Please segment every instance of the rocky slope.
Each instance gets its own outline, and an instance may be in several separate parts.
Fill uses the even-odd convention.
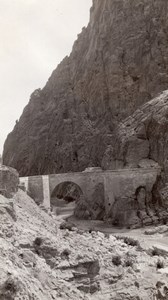
[[[168,87],[168,34],[168,5],[167,0],[140,0],[136,1],[128,0],[95,0],[91,9],[90,21],[88,27],[83,29],[73,47],[71,55],[65,58],[53,73],[42,90],[37,90],[32,94],[29,102],[14,129],[9,135],[5,143],[3,157],[5,164],[15,167],[22,176],[29,175],[82,170],[88,166],[102,166],[109,167],[111,157],[108,158],[108,150],[111,143],[116,125],[135,111],[140,106]],[[148,147],[146,142],[145,147]]]
[[[9,199],[0,196],[0,297],[1,300],[47,300],[55,299],[64,300],[77,300],[81,299],[90,300],[114,299],[117,300],[135,299],[140,300],[167,299],[167,293],[168,289],[167,282],[168,267],[167,250],[161,251],[151,247],[145,248],[132,238],[118,238],[98,232],[83,232],[76,228],[71,228],[71,231],[64,229],[60,230],[60,221],[55,217],[44,212],[22,191],[18,191],[14,198],[10,200],[12,204],[13,214],[12,216],[6,208],[9,204]],[[161,231],[168,232],[166,225]],[[156,232],[146,232],[153,235]]]

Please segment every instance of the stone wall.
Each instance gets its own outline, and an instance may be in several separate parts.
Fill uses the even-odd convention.
[[[141,226],[158,222],[162,218],[157,215],[156,217],[156,211],[161,209],[158,204],[155,206],[153,195],[155,184],[160,173],[160,168],[137,168],[133,169],[123,169],[114,171],[110,170],[108,171],[94,172],[94,170],[90,172],[84,172],[48,175],[48,193],[50,194],[44,196],[44,187],[46,190],[46,186],[42,185],[43,179],[44,176],[36,176],[28,177],[28,190],[30,194],[35,195],[35,201],[48,207],[50,206],[50,197],[52,194],[54,189],[62,183],[69,181],[79,186],[82,192],[82,197],[77,200],[75,215],[80,218],[87,218],[98,220],[110,220],[111,224],[122,226]],[[20,178],[21,181],[24,181],[24,178]]]

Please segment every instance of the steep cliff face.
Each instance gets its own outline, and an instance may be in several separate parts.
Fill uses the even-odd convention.
[[[108,157],[107,153],[117,124],[134,112],[137,108],[168,87],[168,17],[168,5],[167,0],[141,0],[136,1],[128,0],[95,0],[91,9],[90,21],[88,27],[83,29],[73,47],[71,55],[65,58],[52,74],[43,90],[36,90],[31,96],[29,103],[24,110],[20,119],[13,130],[9,135],[5,143],[3,156],[5,164],[15,167],[22,176],[40,174],[83,170],[86,166],[100,166],[109,167]]]
[[[118,124],[113,134],[113,138],[109,146],[104,155],[102,162],[103,167],[109,169],[124,168],[151,167],[155,167],[158,163],[164,172],[164,175],[167,182],[168,176],[168,90],[166,90],[157,97],[146,103],[140,107],[131,115]]]
[[[157,207],[159,207],[165,211],[168,211],[168,160],[168,89],[154,99],[145,104],[139,108],[130,116],[118,125],[114,133],[114,138],[106,151],[102,161],[104,168],[128,168],[133,167],[137,168],[139,167],[144,168],[160,166],[162,171],[153,189],[153,199]]]

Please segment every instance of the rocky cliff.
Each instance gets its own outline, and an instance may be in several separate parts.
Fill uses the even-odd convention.
[[[168,127],[168,91],[165,91],[154,99],[148,102],[139,108],[130,116],[118,125],[114,133],[114,137],[104,156],[103,161],[102,159],[105,168],[118,168],[116,167],[125,168],[137,168],[139,167],[144,168],[160,166],[162,171],[155,184],[153,188],[152,203],[150,200],[150,203],[154,208],[157,217],[161,218],[166,217],[167,221],[168,203]],[[148,210],[148,216],[150,215]],[[146,205],[147,207],[147,200]]]
[[[139,107],[168,87],[168,17],[168,0],[140,0],[136,1],[128,0],[94,0],[90,13],[90,21],[87,27],[83,29],[74,45],[70,56],[64,59],[50,77],[45,87],[34,92],[19,121],[9,135],[5,143],[3,156],[5,164],[15,167],[22,176],[29,175],[83,170],[87,166],[109,166],[107,153],[112,141],[114,131],[119,123],[131,114]]]
[[[122,168],[153,167],[159,164],[164,172],[166,182],[167,181],[168,169],[168,162],[167,158],[168,150],[168,91],[165,91],[159,95],[155,98],[141,106],[131,115],[118,124],[113,134],[113,138],[111,141],[111,143],[105,153],[102,162],[103,168],[115,169],[119,167]]]

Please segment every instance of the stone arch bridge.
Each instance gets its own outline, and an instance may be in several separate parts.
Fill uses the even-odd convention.
[[[71,182],[77,185],[81,190],[86,200],[91,203],[93,201],[93,197],[95,197],[95,191],[100,184],[103,186],[103,195],[102,195],[106,212],[108,213],[116,200],[117,199],[123,199],[126,201],[134,196],[139,187],[144,187],[147,193],[150,194],[158,176],[160,172],[160,168],[147,168],[149,169],[141,168],[132,169],[110,170],[103,170],[99,168],[89,168],[82,172],[56,174],[44,175],[40,176],[20,177],[20,183],[25,185],[26,189],[30,194],[33,199],[39,204],[43,204],[46,208],[50,208],[50,204],[51,196],[54,190],[60,183],[67,182]]]

